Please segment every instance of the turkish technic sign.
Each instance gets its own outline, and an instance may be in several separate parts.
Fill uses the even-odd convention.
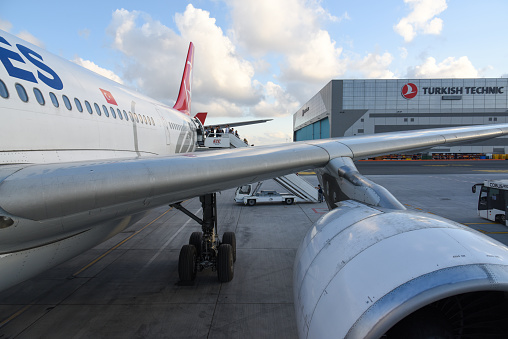
[[[504,94],[504,87],[495,86],[493,87],[488,86],[472,87],[457,86],[455,87],[422,87],[420,91],[415,84],[411,83],[407,83],[402,86],[401,91],[401,95],[406,99],[410,99],[414,98],[417,94],[419,92],[424,95],[444,95],[481,94]]]

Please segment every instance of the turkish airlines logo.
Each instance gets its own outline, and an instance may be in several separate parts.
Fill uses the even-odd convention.
[[[406,83],[402,88],[401,95],[406,99],[411,99],[415,97],[417,95],[418,89],[416,85],[412,83]]]
[[[105,98],[108,103],[115,105],[117,105],[117,104],[116,100],[115,100],[110,92],[106,90],[100,88],[101,91]]]

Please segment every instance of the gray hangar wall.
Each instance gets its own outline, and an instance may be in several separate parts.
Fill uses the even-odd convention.
[[[297,141],[408,130],[466,125],[504,123],[508,122],[508,78],[477,78],[473,79],[406,79],[332,80],[326,85],[293,115],[293,140]],[[491,140],[448,147],[435,147],[430,152],[439,153],[445,152],[456,153],[481,153],[504,154],[508,153],[508,137],[502,137]]]

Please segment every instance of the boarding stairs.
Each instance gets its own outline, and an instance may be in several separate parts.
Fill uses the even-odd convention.
[[[299,199],[302,202],[318,202],[318,194],[317,189],[301,177],[296,174],[290,174],[285,176],[274,178],[277,183]],[[230,133],[210,133],[205,140],[205,147],[214,149],[221,148],[232,148],[249,147],[249,145],[245,143],[241,139]],[[258,184],[254,191],[257,192],[262,184]]]
[[[287,190],[294,195],[298,197],[299,201],[306,202],[318,202],[318,193],[317,189],[303,178],[295,174],[290,174],[285,176],[274,178],[276,182]]]
[[[231,133],[211,133],[205,138],[204,146],[210,148],[233,148],[246,147],[250,145],[245,144],[242,140]]]

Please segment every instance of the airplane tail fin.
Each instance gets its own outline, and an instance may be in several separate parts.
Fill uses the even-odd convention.
[[[190,115],[191,97],[192,72],[194,53],[194,46],[192,41],[189,46],[186,62],[182,78],[179,94],[175,104],[173,108],[187,115]]]

